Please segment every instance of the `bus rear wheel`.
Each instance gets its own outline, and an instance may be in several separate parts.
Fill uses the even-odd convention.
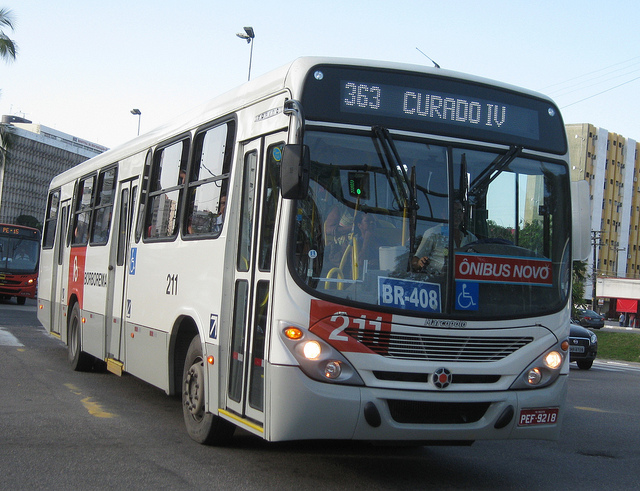
[[[68,349],[68,360],[74,371],[88,371],[92,368],[93,362],[93,358],[88,354],[82,351],[81,346],[81,319],[80,310],[77,302],[72,309],[71,315],[69,319],[67,339]]]
[[[204,358],[202,352],[202,348],[199,337],[195,336],[191,342],[186,356],[182,381],[182,403],[185,426],[190,437],[199,443],[210,445],[225,445],[230,443],[235,429],[235,425],[205,410],[206,386],[204,372]]]

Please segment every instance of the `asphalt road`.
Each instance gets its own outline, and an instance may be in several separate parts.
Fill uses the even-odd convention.
[[[36,320],[34,301],[22,306],[0,300],[0,488],[9,490],[36,489],[258,489],[263,490],[494,489],[551,490],[592,489],[621,490],[640,489],[640,368],[624,364],[597,362],[589,372],[572,368],[561,441],[483,441],[468,447],[379,447],[354,442],[302,442],[270,444],[238,430],[230,448],[203,447],[190,440],[183,427],[180,402],[129,375],[120,378],[106,372],[76,373],[69,369],[64,345],[44,332]]]

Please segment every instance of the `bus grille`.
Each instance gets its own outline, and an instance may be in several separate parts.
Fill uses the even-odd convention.
[[[463,424],[476,422],[482,418],[490,405],[490,402],[472,403],[450,403],[417,401],[395,400],[387,400],[390,413],[394,421],[404,424]]]
[[[403,359],[450,362],[487,362],[501,360],[533,341],[533,337],[488,337],[428,335],[408,333],[363,331],[356,329],[345,329],[346,333],[357,340],[376,353],[386,357]]]

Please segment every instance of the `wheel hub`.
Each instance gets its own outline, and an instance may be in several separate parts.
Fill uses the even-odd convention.
[[[204,374],[203,363],[201,360],[195,362],[189,369],[184,382],[184,403],[189,412],[195,417],[203,415],[204,409]]]

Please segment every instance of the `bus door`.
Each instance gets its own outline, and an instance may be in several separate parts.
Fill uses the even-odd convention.
[[[113,223],[114,230],[109,263],[109,278],[106,310],[107,316],[106,337],[105,344],[107,351],[107,369],[121,376],[123,367],[122,360],[122,351],[124,323],[129,313],[129,306],[126,300],[127,278],[130,272],[130,263],[128,256],[133,217],[138,186],[135,178],[130,180],[120,182],[117,201],[119,205],[116,212],[117,216]]]
[[[66,200],[60,204],[59,220],[57,226],[54,253],[54,262],[52,266],[52,276],[51,280],[52,292],[50,297],[52,302],[51,319],[51,331],[63,336],[62,327],[66,327],[66,319],[65,314],[67,306],[67,291],[65,287],[67,276],[69,255],[65,253],[67,250],[67,240],[69,213],[71,200]]]
[[[271,289],[271,264],[278,199],[279,165],[285,134],[281,133],[250,142],[243,147],[243,179],[240,200],[239,232],[237,236],[235,273],[231,341],[227,395],[227,407],[242,416],[264,424],[265,362],[265,340],[269,327],[269,293]]]

